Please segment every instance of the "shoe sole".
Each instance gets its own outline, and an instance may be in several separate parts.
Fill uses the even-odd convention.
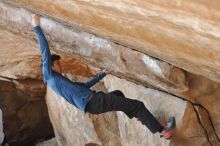
[[[168,122],[172,120],[173,122],[171,125],[171,127],[169,129],[172,133],[170,137],[169,138],[165,138],[165,139],[170,140],[173,136],[175,134],[175,130],[176,122],[175,117],[170,117],[172,118],[169,118]]]

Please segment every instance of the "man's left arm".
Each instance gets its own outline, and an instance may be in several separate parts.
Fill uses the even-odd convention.
[[[98,74],[98,75],[84,83],[85,86],[89,87],[89,88],[93,86],[101,80],[107,75],[108,71],[106,70],[102,71]]]

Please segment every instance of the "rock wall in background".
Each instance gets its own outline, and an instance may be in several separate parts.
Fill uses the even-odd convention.
[[[121,0],[115,0],[109,1],[97,0],[93,1],[89,0],[74,1],[68,0],[64,2],[61,0],[37,0],[2,0],[8,3],[39,13],[48,17],[52,17],[63,24],[79,28],[102,37],[112,40],[122,45],[128,46],[140,52],[153,56],[193,73],[205,76],[215,81],[219,81],[220,63],[219,64],[220,55],[219,57],[220,52],[218,48],[220,44],[220,30],[219,26],[220,20],[220,2],[217,0],[213,0],[212,2],[201,0],[164,0],[137,1]]]
[[[3,116],[5,133],[7,136],[9,141],[12,146],[30,145],[34,145],[40,141],[43,141],[54,136],[53,129],[50,120],[48,116],[47,107],[45,103],[45,99],[43,98],[45,95],[45,88],[43,85],[42,81],[37,80],[25,79],[27,80],[17,81],[16,80],[10,81],[0,81],[0,98],[1,108],[3,112]]]
[[[216,146],[220,145],[220,111],[219,104],[220,86],[219,82],[220,70],[220,54],[219,50],[220,42],[220,6],[218,1],[207,2],[203,0],[188,1],[174,0],[164,1],[160,0],[138,1],[119,0],[115,1],[90,0],[74,1],[49,0],[45,1],[23,0],[2,0],[0,6],[0,99],[4,114],[6,134],[13,145],[31,145],[49,138],[55,133],[54,139],[38,144],[44,146],[50,146],[54,145],[65,146],[144,146],[148,145],[163,146]],[[95,75],[98,70],[105,68],[109,69],[111,74],[104,79],[102,83],[98,84],[95,89],[107,92],[118,89],[124,92],[127,97],[142,100],[149,109],[161,123],[165,123],[169,116],[175,115],[177,122],[176,133],[170,142],[159,138],[159,134],[153,135],[135,119],[129,119],[121,112],[114,112],[98,115],[84,114],[68,103],[61,97],[55,94],[43,85],[40,64],[40,52],[31,25],[31,13],[41,14],[41,25],[49,42],[52,53],[59,53],[62,57],[62,64],[67,77],[77,81],[83,81]],[[48,117],[48,111],[51,122]]]

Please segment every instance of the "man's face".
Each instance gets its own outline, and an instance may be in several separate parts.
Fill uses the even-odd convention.
[[[52,70],[58,73],[62,73],[62,67],[59,60],[55,60],[53,63]]]

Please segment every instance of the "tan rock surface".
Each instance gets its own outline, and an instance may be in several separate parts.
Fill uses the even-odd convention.
[[[40,53],[30,24],[32,11],[42,15],[42,26],[49,42],[52,52],[61,54],[63,67],[68,76],[74,80],[76,76],[91,77],[101,68],[108,68],[113,76],[107,77],[105,82],[107,90],[120,89],[128,96],[142,100],[162,123],[171,115],[176,115],[178,121],[177,125],[176,134],[170,142],[166,142],[158,138],[158,135],[152,135],[139,123],[135,119],[130,120],[121,113],[111,113],[95,116],[82,114],[55,94],[47,97],[47,103],[57,140],[59,144],[95,146],[151,145],[190,146],[198,145],[205,146],[220,146],[220,111],[219,104],[220,86],[219,82],[220,70],[220,52],[219,48],[220,44],[220,6],[217,0],[210,1],[198,0],[191,1],[187,0],[156,0],[142,1],[114,0],[110,1],[94,0],[68,0],[64,1],[58,0],[37,1],[31,0],[1,0],[0,5],[0,76],[12,78],[13,82],[1,81],[0,90],[0,99],[6,108],[6,120],[20,135],[12,132],[12,128],[6,125],[6,132],[11,138],[12,143],[31,140],[40,140],[34,135],[30,134],[30,130],[46,130],[38,125],[45,120],[46,108],[42,108],[45,89],[43,84],[38,81],[42,79],[40,68]],[[106,90],[103,84],[95,89]],[[45,115],[38,115],[39,110]],[[10,123],[11,119],[18,123]],[[81,77],[78,81],[85,81]],[[14,128],[21,125],[18,129]],[[20,136],[24,135],[19,141]]]
[[[8,2],[18,6],[23,7],[41,14],[46,15],[66,24],[77,27],[112,40],[120,44],[123,44],[141,52],[151,55],[193,73],[202,75],[215,81],[219,81],[220,65],[219,61],[220,57],[220,52],[218,48],[220,45],[220,2],[217,0],[210,2],[202,0],[187,1],[176,0],[138,1],[119,0],[107,1],[100,0],[90,1],[91,0],[74,1],[68,0],[64,2],[61,0],[37,0],[11,0],[6,2]]]
[[[52,126],[48,117],[47,108],[45,103],[45,99],[43,98],[45,94],[45,89],[43,85],[42,81],[34,80],[30,80],[17,81],[16,83],[5,81],[0,81],[0,98],[1,108],[3,111],[4,129],[9,141],[11,145],[17,146],[26,145],[32,145],[36,144],[40,140],[44,140],[53,136],[54,136]]]
[[[47,141],[43,142],[42,142],[36,145],[37,146],[58,146],[57,142],[55,138],[53,138]]]
[[[117,44],[105,39],[96,36],[82,31],[74,28],[70,28],[65,25],[43,17],[41,25],[48,37],[51,48],[55,52],[69,56],[77,58],[82,58],[87,62],[96,66],[100,68],[107,68],[113,73],[118,76],[122,76],[130,80],[139,82],[145,85],[149,85],[163,90],[167,90],[171,92],[182,92],[188,90],[187,85],[185,81],[185,75],[183,71],[165,62],[156,59],[139,52],[135,51],[130,48],[125,47]],[[2,27],[16,33],[16,32],[29,39],[36,38],[31,31],[31,27],[30,23],[31,19],[31,14],[29,11],[22,9],[0,2],[2,6],[0,8],[0,12],[1,23]]]
[[[104,80],[105,85],[108,91],[116,90],[119,89],[124,93],[126,97],[143,101],[145,105],[163,125],[170,116],[175,116],[177,125],[175,132],[175,135],[171,143],[160,138],[158,134],[153,135],[147,130],[145,126],[141,125],[136,119],[129,120],[126,115],[120,112],[118,113],[119,119],[119,126],[121,139],[124,146],[143,146],[147,145],[162,146],[166,146],[170,145],[177,146],[187,145],[185,146],[202,145],[208,145],[206,138],[202,131],[202,129],[197,121],[197,118],[192,105],[180,99],[174,97],[165,93],[154,90],[129,82],[128,81],[111,76],[107,76]]]

